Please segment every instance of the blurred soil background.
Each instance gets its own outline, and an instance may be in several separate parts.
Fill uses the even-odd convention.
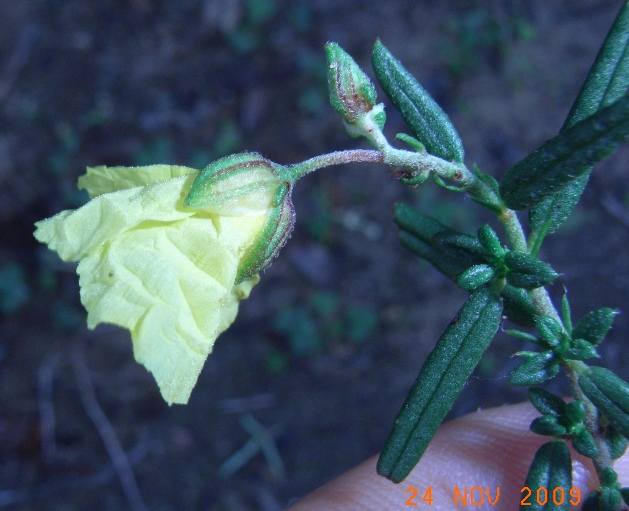
[[[325,169],[298,182],[294,195],[298,221],[292,238],[245,303],[234,326],[219,338],[187,406],[166,406],[150,374],[134,362],[128,332],[110,326],[87,331],[74,266],[65,264],[32,238],[33,222],[87,202],[75,186],[86,166],[168,163],[202,168],[217,157],[248,148],[281,163],[292,163],[332,150],[366,146],[348,137],[327,101],[324,42],[338,41],[371,74],[370,49],[377,36],[408,67],[451,116],[466,146],[467,162],[497,176],[559,130],[621,2],[617,0],[447,0],[392,0],[387,2],[311,0],[98,1],[0,0],[0,509],[101,511],[142,508],[126,494],[99,431],[90,418],[96,404],[103,410],[132,467],[142,499],[149,510],[277,510],[380,450],[409,388],[430,349],[467,295],[399,245],[390,206],[400,200],[470,233],[486,220],[500,228],[477,204],[428,184],[411,191],[389,177],[385,167],[358,165]],[[628,150],[622,150],[595,170],[589,187],[572,220],[546,242],[541,255],[566,276],[551,287],[556,300],[567,286],[576,318],[601,305],[623,309],[602,352],[604,362],[628,378],[629,232]],[[506,380],[521,342],[500,334],[450,415],[525,399],[525,391],[509,387]],[[406,131],[400,117],[388,106],[387,135]],[[264,447],[247,461],[242,449],[247,443]],[[565,382],[558,378],[549,387],[566,393]],[[91,381],[96,395],[85,397]]]

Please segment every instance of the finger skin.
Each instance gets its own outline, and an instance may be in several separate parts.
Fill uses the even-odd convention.
[[[458,509],[495,510],[509,510],[518,509],[520,502],[527,495],[522,490],[528,469],[535,451],[550,438],[533,434],[528,428],[531,421],[540,414],[528,403],[476,412],[444,424],[440,429],[417,466],[405,481],[397,485],[376,474],[377,455],[310,494],[292,506],[286,511],[351,510],[381,511],[390,510],[429,509],[434,511]],[[591,461],[573,452],[573,487],[579,488],[581,496],[572,496],[573,500],[582,502],[596,484]],[[629,456],[625,455],[616,463],[615,468],[619,472],[621,486],[629,485]],[[432,505],[422,499],[429,487],[431,491]],[[534,500],[537,489],[533,489],[528,501]],[[565,499],[572,498],[566,490]],[[581,503],[573,508],[580,509]],[[467,504],[460,498],[467,498]]]

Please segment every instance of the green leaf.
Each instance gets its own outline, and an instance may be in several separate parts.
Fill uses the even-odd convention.
[[[405,231],[401,231],[399,235],[402,245],[420,257],[428,261],[440,272],[453,281],[467,268],[460,264],[457,260],[446,257],[433,247]]]
[[[629,81],[629,4],[624,2],[599,52],[561,131],[597,112],[601,108],[609,105],[620,98],[626,93]],[[532,253],[536,253],[545,235],[554,232],[570,214],[577,203],[588,181],[591,168],[559,192],[548,197],[529,211],[529,222],[536,248]]]
[[[432,246],[441,251],[443,254],[456,259],[467,266],[486,263],[489,255],[475,236],[454,232],[444,232],[436,233],[430,240]]]
[[[602,46],[574,103],[562,129],[569,127],[595,113],[601,108],[609,105],[626,94],[629,83],[629,5],[624,2]]]
[[[507,171],[500,184],[500,193],[506,205],[512,209],[520,210],[534,206],[563,188],[587,172],[591,166],[612,154],[616,148],[629,138],[629,97],[623,96],[622,98],[569,128],[545,143],[538,149]]]
[[[620,458],[625,452],[629,444],[629,440],[625,437],[610,423],[605,430],[605,441],[609,449],[611,458],[616,459]]]
[[[505,254],[504,262],[510,270],[507,275],[507,282],[513,286],[526,289],[533,289],[548,284],[559,276],[550,265],[525,252],[510,251]]]
[[[501,259],[505,255],[505,251],[497,234],[488,224],[485,224],[478,229],[478,239],[483,248],[490,254],[497,259]]]
[[[530,468],[524,485],[533,491],[533,497],[539,488],[545,488],[550,492],[556,488],[562,488],[567,496],[572,486],[572,468],[569,450],[565,442],[558,440],[553,440],[539,447]],[[569,499],[563,499],[562,504],[557,505],[553,501],[551,494],[544,505],[540,504],[543,500],[535,498],[528,499],[520,507],[520,511],[568,511],[570,507]]]
[[[612,325],[615,317],[619,311],[609,308],[602,308],[587,314],[577,323],[573,329],[573,338],[581,338],[595,346],[602,342]]]
[[[511,322],[524,327],[531,327],[535,326],[535,318],[538,313],[533,303],[526,290],[521,288],[517,288],[507,284],[501,292],[504,302],[504,314],[507,318]]]
[[[561,313],[562,320],[564,327],[569,335],[572,336],[573,327],[572,323],[571,312],[569,302],[567,296],[567,292],[564,292],[564,295],[562,296]]]
[[[588,342],[582,339],[576,339],[571,342],[571,347],[561,353],[561,357],[565,360],[586,360],[599,357],[595,346]]]
[[[559,371],[558,363],[552,351],[548,350],[543,352],[537,353],[524,361],[511,372],[509,376],[509,383],[518,386],[524,386],[537,385],[556,376]]]
[[[558,322],[551,317],[547,316],[538,316],[536,319],[536,326],[541,338],[549,344],[547,345],[554,347],[560,344],[559,336],[561,335],[562,329]]]
[[[496,333],[501,319],[502,305],[500,298],[487,289],[483,288],[473,293],[447,328],[426,361],[403,406],[396,419],[393,429],[379,458],[377,467],[378,473],[396,482],[401,482],[410,472],[419,460],[426,448],[488,346]]]
[[[401,114],[413,134],[426,148],[429,153],[449,161],[463,162],[464,156],[464,150],[459,135],[446,114],[416,80],[378,39],[374,45],[372,56],[372,63],[378,80],[384,91]]]
[[[431,216],[423,214],[416,209],[409,206],[403,203],[396,203],[394,206],[394,220],[401,229],[405,230],[426,242],[430,242],[431,238],[438,233],[443,232],[455,232]]]
[[[457,285],[464,290],[471,291],[487,283],[495,277],[495,271],[492,266],[485,264],[479,264],[481,265],[476,265],[469,268],[459,275],[456,281]]]
[[[579,385],[585,394],[599,410],[620,433],[625,437],[629,437],[629,384],[610,371],[600,367],[592,367],[589,371],[579,375]]]
[[[537,254],[545,236],[557,230],[569,216],[581,197],[583,191],[589,180],[591,168],[580,176],[553,195],[547,197],[529,210],[529,223],[531,230],[531,236],[534,241],[534,245],[532,249],[532,254]]]
[[[598,448],[596,442],[590,432],[583,426],[574,436],[572,439],[572,445],[576,451],[584,456],[591,458],[596,458],[598,455]]]
[[[544,415],[533,420],[530,426],[530,430],[535,434],[549,436],[555,436],[564,435],[567,431],[565,427],[557,422],[557,417],[550,415]]]
[[[557,416],[565,415],[566,403],[562,398],[541,388],[531,388],[528,392],[528,396],[534,407],[542,414],[551,414]]]

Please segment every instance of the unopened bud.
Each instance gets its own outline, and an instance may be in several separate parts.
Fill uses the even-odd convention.
[[[331,105],[343,118],[348,123],[354,123],[359,116],[372,110],[376,100],[376,90],[367,76],[349,54],[347,54],[337,43],[327,43],[325,48],[328,66],[328,81]]]
[[[184,202],[187,206],[223,216],[254,216],[265,215],[264,224],[257,236],[241,255],[235,283],[238,284],[250,278],[268,267],[289,238],[293,228],[295,215],[291,199],[292,183],[281,179],[280,174],[281,166],[270,161],[255,153],[240,153],[219,159],[201,171],[193,183],[189,193]]]
[[[215,161],[202,170],[196,178],[185,200],[187,206],[226,216],[256,216],[267,212],[275,197],[277,189],[283,185],[274,164],[257,153],[246,152],[227,156]]]

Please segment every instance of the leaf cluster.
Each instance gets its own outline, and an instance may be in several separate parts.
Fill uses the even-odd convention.
[[[554,437],[537,452],[526,485],[571,488],[571,457],[564,441],[571,441],[577,451],[598,461],[602,446],[587,423],[588,417],[600,417],[607,457],[617,458],[626,447],[629,436],[629,384],[602,368],[589,368],[584,361],[598,358],[597,348],[611,327],[616,311],[605,307],[588,313],[573,328],[568,303],[564,296],[561,320],[533,300],[534,291],[553,282],[559,274],[536,256],[545,237],[560,227],[575,207],[587,183],[593,165],[610,155],[629,138],[629,3],[624,3],[560,132],[506,172],[500,182],[475,170],[479,188],[470,192],[472,198],[497,214],[503,221],[517,210],[528,210],[530,231],[525,246],[509,247],[489,225],[484,225],[473,235],[457,232],[434,218],[403,204],[395,205],[394,214],[402,244],[419,257],[426,260],[471,296],[438,342],[421,371],[401,411],[378,464],[378,472],[399,483],[414,466],[495,333],[501,315],[519,326],[535,327],[535,334],[513,329],[510,333],[541,348],[537,351],[520,351],[517,355],[525,359],[509,376],[514,385],[537,385],[555,376],[563,366],[577,374],[582,397],[570,403],[542,389],[531,389],[530,399],[542,415],[531,424],[533,432]],[[451,162],[462,163],[465,155],[461,140],[449,118],[398,60],[378,40],[374,47],[372,61],[378,81],[395,107],[399,110],[413,136],[398,136],[416,149]],[[588,498],[585,509],[617,509],[629,493],[618,485],[613,469],[604,466],[600,471],[601,487]],[[453,354],[473,343],[476,355],[465,360]],[[447,381],[457,382],[444,390]]]

